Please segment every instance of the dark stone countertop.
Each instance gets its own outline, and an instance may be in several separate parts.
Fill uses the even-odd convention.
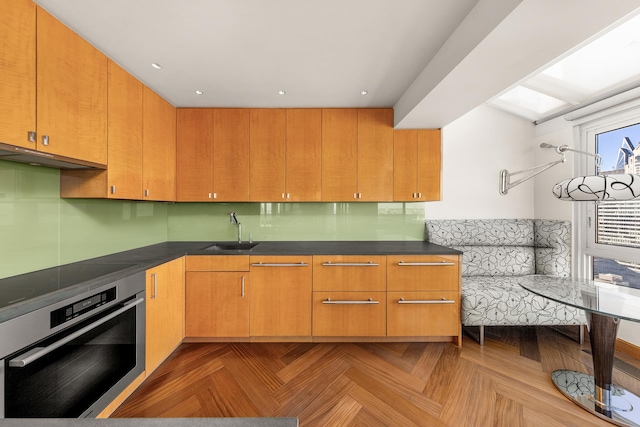
[[[0,279],[0,293],[9,289],[31,286],[49,281],[51,291],[44,295],[18,302],[0,309],[0,323],[108,284],[167,262],[185,255],[460,255],[460,251],[423,241],[275,241],[261,242],[250,250],[205,250],[215,242],[207,241],[190,242],[167,242],[116,253],[79,262]],[[112,271],[92,276],[88,273],[91,269]],[[69,284],[63,285],[57,282],[61,277],[65,277]]]

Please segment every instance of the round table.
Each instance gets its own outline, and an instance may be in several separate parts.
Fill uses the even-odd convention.
[[[552,373],[552,379],[555,385],[561,392],[575,403],[603,419],[617,425],[640,427],[640,397],[623,388],[612,383],[612,377],[615,346],[618,327],[621,319],[640,323],[640,289],[587,280],[538,275],[520,277],[518,282],[524,289],[548,299],[584,310],[587,320],[591,344],[594,372],[594,376],[571,370],[557,370]]]

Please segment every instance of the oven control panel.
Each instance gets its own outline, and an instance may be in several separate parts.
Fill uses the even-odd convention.
[[[51,328],[58,326],[79,316],[89,312],[107,303],[116,299],[116,288],[114,287],[104,291],[63,307],[62,307],[51,312]]]

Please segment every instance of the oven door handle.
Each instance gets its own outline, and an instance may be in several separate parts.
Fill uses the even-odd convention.
[[[22,368],[64,345],[71,341],[105,323],[123,313],[133,308],[143,302],[145,298],[138,298],[138,299],[128,302],[121,308],[100,319],[95,322],[88,325],[52,344],[46,347],[36,347],[16,358],[9,361],[9,367]]]

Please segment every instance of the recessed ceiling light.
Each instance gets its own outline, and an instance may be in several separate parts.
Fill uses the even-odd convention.
[[[283,90],[279,90],[278,93],[280,95],[286,95],[286,92]]]
[[[362,95],[363,95],[363,96],[368,94],[368,91],[367,90],[363,90],[359,93]]]
[[[195,91],[196,95],[203,95],[203,92],[199,90],[197,90]]]
[[[158,70],[161,70],[162,68],[163,67],[159,64],[154,62],[154,63],[151,64],[152,67]]]

